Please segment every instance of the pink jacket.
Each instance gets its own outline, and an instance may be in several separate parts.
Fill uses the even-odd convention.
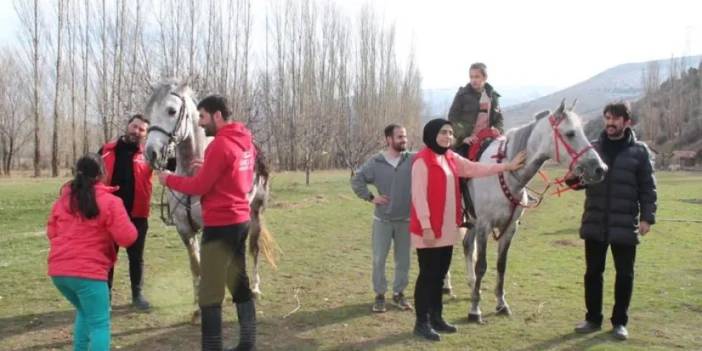
[[[137,239],[137,231],[130,220],[121,200],[111,193],[117,189],[98,182],[95,186],[95,193],[99,211],[98,216],[92,219],[85,219],[78,213],[72,213],[70,209],[70,187],[65,185],[59,198],[54,204],[48,219],[47,230],[47,235],[50,242],[50,249],[48,257],[48,275],[53,276],[65,276],[101,280],[107,280],[108,272],[117,260],[114,243],[124,247],[130,246]]]
[[[432,153],[447,179],[446,184],[450,185],[444,189],[436,190],[445,192],[445,204],[443,213],[431,213],[429,203],[430,195],[429,168],[423,159],[416,159],[412,168],[411,183],[412,205],[420,229],[432,228],[431,218],[440,217],[442,235],[434,243],[431,247],[453,246],[458,241],[458,225],[456,221],[456,211],[462,211],[461,199],[457,197],[458,191],[454,188],[455,184],[454,180],[456,176],[468,178],[475,178],[491,176],[508,170],[509,164],[505,163],[497,164],[489,164],[470,161],[449,150],[448,153],[455,163],[455,171],[453,170],[445,156]],[[422,238],[422,234],[416,227],[411,236],[412,246],[416,248],[428,248]]]

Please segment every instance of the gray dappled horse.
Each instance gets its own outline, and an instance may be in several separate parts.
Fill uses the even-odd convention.
[[[495,293],[497,300],[496,311],[498,315],[510,315],[511,311],[505,299],[504,284],[507,256],[511,241],[518,229],[518,222],[529,202],[526,187],[547,160],[553,159],[559,163],[568,165],[568,173],[578,177],[586,184],[597,183],[604,179],[607,168],[586,137],[579,117],[573,110],[575,103],[567,109],[563,100],[554,113],[547,111],[537,114],[532,122],[520,127],[509,130],[504,138],[495,140],[489,145],[480,158],[480,163],[493,163],[512,159],[516,153],[522,150],[527,150],[527,160],[524,168],[515,172],[501,174],[497,176],[471,179],[468,184],[471,197],[475,205],[476,221],[474,228],[468,231],[463,240],[466,268],[470,277],[469,284],[472,288],[471,305],[468,315],[468,321],[482,323],[481,311],[479,305],[481,297],[480,291],[481,283],[487,268],[486,251],[488,238],[491,233],[498,242],[497,277]]]
[[[211,139],[206,137],[202,128],[198,127],[199,116],[193,96],[193,92],[186,84],[171,80],[160,83],[155,87],[145,109],[145,116],[151,120],[145,147],[147,159],[153,169],[164,170],[169,158],[175,156],[177,163],[175,174],[185,176],[193,176],[189,166],[193,160],[203,160],[204,152]],[[260,251],[275,268],[274,242],[263,221],[263,212],[267,203],[269,192],[269,174],[262,152],[257,152],[254,182],[248,195],[251,211],[251,218],[249,234],[249,248],[253,258],[252,291],[257,295],[261,294],[258,267],[258,255]],[[188,252],[193,283],[195,309],[191,318],[194,323],[199,320],[198,291],[200,276],[199,240],[196,234],[203,226],[200,198],[168,190],[168,207],[177,231]]]

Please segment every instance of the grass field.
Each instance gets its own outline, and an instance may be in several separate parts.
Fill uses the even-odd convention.
[[[469,292],[460,248],[456,248],[452,270],[457,298],[446,302],[445,317],[459,326],[459,333],[445,336],[440,343],[428,343],[412,336],[413,314],[392,309],[385,314],[371,314],[370,249],[371,205],[355,198],[348,184],[348,172],[314,172],[311,187],[304,186],[304,173],[274,174],[272,203],[265,217],[283,252],[277,272],[264,265],[262,274],[264,295],[258,302],[259,350],[659,350],[702,350],[702,338],[699,331],[702,324],[702,223],[667,221],[663,219],[702,219],[702,174],[659,173],[659,222],[638,248],[635,287],[630,314],[630,341],[618,342],[609,337],[607,325],[602,332],[584,336],[574,334],[571,327],[584,316],[582,277],[584,270],[583,245],[577,235],[583,194],[570,192],[560,198],[548,198],[539,209],[526,213],[521,231],[513,242],[508,265],[506,291],[514,315],[510,318],[494,316],[492,291],[495,279],[495,242],[490,242],[489,268],[483,292],[483,308],[488,324],[479,326],[466,323]],[[63,179],[0,178],[0,350],[70,350],[73,311],[46,277],[47,241],[44,234],[45,217]],[[163,226],[154,210],[147,239],[145,290],[154,307],[150,313],[140,313],[130,308],[126,253],[121,252],[117,270],[113,310],[113,348],[120,350],[199,350],[199,327],[188,324],[193,302],[186,252],[173,228]],[[605,279],[605,312],[611,311],[614,270],[610,256]],[[230,303],[225,303],[226,346],[233,342],[235,312]],[[418,270],[413,253],[411,276],[412,285]]]

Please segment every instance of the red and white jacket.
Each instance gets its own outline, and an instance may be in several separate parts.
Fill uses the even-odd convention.
[[[222,226],[242,223],[250,220],[250,206],[246,195],[252,190],[254,175],[254,166],[256,155],[251,133],[242,123],[234,122],[219,129],[214,139],[206,148],[202,168],[192,177],[184,177],[173,175],[168,176],[166,180],[167,186],[176,191],[191,195],[201,195],[201,201],[203,212],[203,219],[205,226]]]
[[[53,276],[64,276],[100,280],[107,280],[107,276],[117,259],[115,243],[123,247],[127,247],[133,244],[137,237],[137,231],[127,214],[121,199],[111,193],[117,188],[113,188],[98,182],[95,186],[95,195],[99,211],[98,216],[92,219],[85,219],[78,213],[72,212],[70,208],[70,187],[66,186],[62,189],[60,197],[54,204],[48,219],[47,228],[47,235],[50,242],[50,248],[48,258],[48,275]]]
[[[424,248],[429,247],[422,241],[423,229],[432,229],[437,239],[431,247],[440,247],[454,245],[457,239],[458,227],[462,219],[462,205],[458,181],[459,177],[472,178],[490,176],[507,171],[509,164],[505,163],[495,164],[473,162],[460,156],[449,149],[444,155],[439,155],[428,148],[423,148],[415,157],[412,168],[411,189],[412,198],[409,227],[413,246],[417,248]]]
[[[152,176],[153,172],[144,156],[143,149],[143,145],[140,145],[133,157],[134,189],[135,190],[133,207],[130,216],[133,218],[148,218],[150,211],[150,204],[152,192]],[[114,140],[104,145],[102,149],[102,157],[105,165],[106,177],[105,184],[110,185],[114,172],[114,166],[116,158],[115,149],[118,141]]]

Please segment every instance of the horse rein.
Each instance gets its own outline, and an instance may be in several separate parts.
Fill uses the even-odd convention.
[[[550,124],[553,132],[556,155],[555,156],[556,162],[560,163],[560,151],[559,144],[562,144],[564,148],[571,158],[568,170],[564,176],[554,179],[554,183],[550,181],[543,171],[538,172],[546,184],[545,190],[538,192],[534,191],[525,185],[525,189],[534,193],[537,200],[533,203],[524,203],[511,192],[507,183],[503,172],[498,173],[498,179],[502,192],[510,203],[510,216],[505,227],[501,229],[498,236],[493,230],[493,236],[495,240],[499,240],[513,219],[517,207],[530,208],[535,208],[540,205],[546,193],[553,184],[557,184],[559,188],[553,194],[560,196],[564,192],[571,189],[569,186],[563,187],[565,180],[572,172],[573,168],[581,157],[594,146],[590,144],[578,152],[568,143],[560,132],[558,127],[564,119],[558,119],[552,114],[548,118]],[[507,139],[502,139],[496,155],[492,156],[499,165],[507,157]]]

